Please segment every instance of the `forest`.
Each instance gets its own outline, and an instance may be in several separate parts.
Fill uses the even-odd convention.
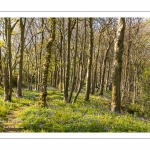
[[[150,39],[150,18],[126,18],[105,17],[103,18],[0,18],[0,132],[95,132],[150,132]]]

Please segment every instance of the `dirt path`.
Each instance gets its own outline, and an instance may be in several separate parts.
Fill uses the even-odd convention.
[[[26,107],[21,107],[19,108],[18,108],[14,110],[10,111],[10,112],[5,118],[6,121],[3,121],[2,124],[3,128],[3,132],[19,132],[23,131],[23,128],[19,126],[19,125],[21,121],[17,119],[17,115],[21,113],[25,108],[26,110]]]

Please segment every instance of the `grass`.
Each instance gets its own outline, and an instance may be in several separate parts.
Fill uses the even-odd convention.
[[[7,117],[11,114],[11,113],[17,109],[20,109],[22,107],[27,107],[27,106],[35,104],[35,103],[37,100],[37,98],[39,94],[38,92],[34,91],[23,90],[23,98],[18,98],[14,95],[16,95],[15,91],[16,93],[15,89],[14,92],[12,94],[12,102],[5,102],[3,99],[3,89],[0,89],[0,131],[3,131],[3,128],[2,123],[6,122],[10,119],[12,119]]]
[[[90,102],[85,102],[84,99],[84,95],[80,95],[77,101],[74,105],[70,104],[67,104],[62,101],[63,99],[63,94],[56,90],[54,91],[49,91],[50,96],[51,95],[48,99],[48,108],[38,108],[34,106],[30,107],[24,111],[19,115],[19,119],[22,120],[21,125],[24,129],[24,132],[28,131],[29,132],[149,132],[150,130],[150,122],[146,121],[144,121],[134,116],[127,113],[128,114],[121,114],[113,113],[109,111],[110,103],[110,101],[106,99],[107,98],[102,99],[98,96],[91,96],[90,98]]]
[[[120,114],[110,112],[110,100],[105,97],[95,96],[90,96],[90,102],[84,102],[84,95],[80,94],[75,104],[67,104],[63,102],[63,93],[62,93],[55,89],[49,89],[47,99],[48,104],[48,108],[42,108],[37,106],[38,99],[39,93],[34,91],[23,90],[24,98],[15,98],[13,95],[13,99],[12,103],[7,103],[2,101],[2,96],[0,102],[1,117],[7,116],[8,113],[15,110],[21,107],[27,107],[23,110],[17,115],[17,119],[20,120],[19,126],[23,128],[22,132],[150,132],[150,122],[147,120],[143,120],[140,118],[135,116],[128,113]],[[1,129],[3,127],[0,127],[0,131]]]
[[[1,93],[0,100],[0,117],[2,117],[6,116],[9,112],[10,111],[20,107],[27,106],[34,104],[36,102],[39,95],[39,93],[35,91],[33,91],[23,90],[23,98],[19,98],[15,97],[15,91],[12,95],[12,102],[5,102],[3,99],[3,93],[1,88],[0,90],[0,95]]]

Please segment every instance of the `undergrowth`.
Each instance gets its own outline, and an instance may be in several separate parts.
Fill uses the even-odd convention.
[[[23,90],[23,97],[21,98],[17,98],[16,95],[15,91],[12,95],[12,102],[8,102],[3,100],[3,92],[1,88],[0,90],[0,95],[1,93],[0,98],[0,117],[6,117],[7,114],[11,112],[9,111],[12,111],[18,108],[19,109],[21,107],[33,105],[35,102],[36,100],[37,102],[37,98],[39,94],[38,92],[34,91]]]
[[[79,94],[76,104],[68,104],[63,102],[63,93],[62,93],[55,89],[49,89],[47,99],[48,107],[44,108],[38,107],[38,102],[39,92],[33,91],[23,90],[23,98],[15,98],[15,91],[13,94],[12,102],[10,103],[3,101],[3,97],[1,94],[0,101],[0,117],[6,117],[8,113],[21,107],[25,107],[17,117],[20,122],[19,124],[21,128],[23,128],[22,132],[150,132],[150,124],[149,120],[143,120],[135,114],[129,114],[128,112],[119,114],[117,113],[112,113],[110,110],[110,100],[105,96],[90,96],[90,102],[84,101],[84,94]],[[139,107],[135,109],[138,111]],[[0,126],[0,132],[2,127]]]
[[[84,99],[84,95],[80,94],[80,95],[75,104],[67,104],[63,102],[63,94],[55,90],[49,92],[48,103],[48,108],[39,108],[35,106],[30,107],[24,111],[19,115],[19,119],[21,120],[21,124],[20,125],[24,128],[24,132],[149,132],[150,130],[150,122],[146,121],[144,121],[134,116],[127,113],[128,114],[121,114],[113,113],[109,111],[110,105],[110,101],[105,98],[103,99],[97,96],[91,96],[90,98],[90,102],[85,102]]]

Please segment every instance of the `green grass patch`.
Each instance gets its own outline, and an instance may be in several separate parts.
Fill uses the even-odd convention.
[[[23,90],[23,98],[15,98],[15,92],[13,93],[12,102],[4,102],[2,95],[0,98],[0,117],[4,119],[10,112],[25,106],[25,110],[20,110],[16,119],[20,120],[19,126],[23,128],[22,132],[150,132],[150,120],[143,120],[134,114],[132,115],[126,112],[121,114],[115,113],[110,112],[110,100],[105,96],[90,96],[90,102],[84,101],[84,93],[79,94],[76,104],[67,104],[63,102],[63,95],[64,94],[53,88],[48,90],[48,94],[47,98],[48,108],[42,108],[37,106],[38,101],[39,97],[39,92],[33,91]],[[133,106],[129,109],[133,109],[139,111],[140,108],[136,106]],[[2,131],[2,126],[0,126],[0,131]],[[73,98],[74,96],[76,94],[73,94]]]
[[[110,103],[110,101],[105,99],[101,99],[98,95],[97,97],[93,96],[90,97],[90,102],[85,102],[83,98],[85,97],[81,94],[74,105],[70,104],[67,104],[62,101],[63,97],[62,93],[61,93],[57,91],[50,91],[49,94],[51,93],[53,98],[55,98],[50,101],[48,101],[48,108],[38,108],[34,106],[28,108],[24,111],[18,116],[21,121],[22,121],[20,125],[24,128],[24,132],[149,132],[150,130],[150,122],[146,121],[144,121],[129,114],[121,114],[113,113],[109,111]]]
[[[9,112],[9,111],[14,109],[16,107],[14,103],[12,103],[6,102],[1,99],[0,100],[0,117],[2,117],[6,116]]]
[[[16,97],[16,93],[14,91],[12,94],[12,102],[5,102],[3,99],[3,93],[2,89],[0,89],[0,93],[2,93],[2,95],[0,97],[0,117],[4,117],[11,111],[15,110],[15,109],[20,107],[34,105],[36,101],[38,101],[39,92],[35,91],[33,91],[23,90],[23,97],[21,98]]]

